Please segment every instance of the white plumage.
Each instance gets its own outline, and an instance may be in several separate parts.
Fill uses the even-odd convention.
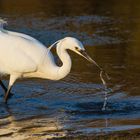
[[[0,73],[10,75],[9,85],[5,95],[5,102],[7,101],[10,90],[15,81],[19,78],[26,78],[35,77],[49,79],[54,80],[58,80],[65,77],[70,71],[71,67],[71,60],[69,54],[67,53],[67,49],[69,49],[84,57],[90,61],[92,61],[90,57],[85,53],[85,50],[81,42],[76,39],[77,38],[67,37],[58,41],[53,44],[57,44],[56,51],[57,49],[57,53],[63,64],[61,67],[57,66],[55,62],[52,54],[50,50],[51,50],[52,45],[50,48],[46,48],[42,43],[28,35],[20,33],[9,31],[4,29],[3,26],[5,22],[1,20],[0,23]],[[4,86],[1,80],[1,83],[2,87]]]
[[[0,32],[0,63],[4,65],[4,67],[2,67],[3,71],[9,74],[32,72],[37,70],[37,67],[43,58],[45,54],[46,48],[40,43],[34,40],[30,40],[27,38],[23,38],[20,33],[20,36],[16,36],[19,35],[14,33],[12,32],[8,32],[10,31],[5,32],[1,31],[3,32]],[[1,72],[1,68],[0,66],[0,70]]]

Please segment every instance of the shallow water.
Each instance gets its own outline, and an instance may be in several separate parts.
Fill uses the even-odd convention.
[[[140,86],[139,74],[140,70],[140,43],[139,39],[140,33],[140,20],[139,1],[119,1],[113,2],[109,0],[105,3],[97,0],[93,1],[82,0],[78,2],[72,0],[68,2],[64,0],[47,2],[43,0],[36,0],[28,2],[15,0],[11,1],[5,0],[0,0],[0,16],[7,19],[9,24],[6,28],[12,30],[28,34],[36,38],[48,46],[57,40],[66,36],[72,36],[76,37],[82,41],[91,57],[104,67],[111,77],[111,81],[107,81],[109,88],[113,90],[108,95],[109,97],[106,111],[101,110],[104,98],[104,89],[101,81],[99,77],[99,72],[97,68],[78,56],[70,52],[73,62],[72,72],[67,77],[60,81],[53,81],[38,79],[19,80],[15,85],[12,91],[14,94],[9,101],[7,106],[3,102],[3,92],[0,88],[0,139],[14,139],[14,140],[46,138],[83,135],[108,134],[120,131],[136,130],[140,129]],[[6,79],[4,83],[8,83]]]

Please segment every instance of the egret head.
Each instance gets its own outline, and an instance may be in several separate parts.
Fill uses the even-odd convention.
[[[87,54],[83,45],[78,39],[71,37],[65,37],[65,38],[61,40],[58,44],[63,48],[70,50],[80,55],[89,61],[93,63],[93,61],[91,57]]]

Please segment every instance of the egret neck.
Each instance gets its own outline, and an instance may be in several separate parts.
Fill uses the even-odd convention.
[[[40,71],[39,71],[32,73],[26,73],[21,76],[24,77],[35,77],[54,80],[59,80],[65,77],[70,72],[72,64],[71,61],[71,59],[67,51],[63,46],[57,45],[56,50],[60,60],[62,61],[62,66],[57,66],[53,58],[53,56],[51,52],[50,53],[50,49],[47,53],[47,55],[44,59],[42,67],[40,67]],[[51,59],[49,59],[50,61],[46,57],[49,56],[50,56]]]
[[[57,53],[59,57],[62,62],[62,66],[58,68],[57,75],[57,79],[61,79],[65,77],[67,74],[68,76],[69,71],[70,73],[72,63],[71,60],[71,59],[65,47],[61,46],[61,43],[59,43],[58,42],[57,46],[56,50],[57,48]]]

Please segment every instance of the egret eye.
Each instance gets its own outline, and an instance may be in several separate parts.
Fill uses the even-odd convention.
[[[79,48],[77,47],[74,48],[77,50],[79,50]]]

